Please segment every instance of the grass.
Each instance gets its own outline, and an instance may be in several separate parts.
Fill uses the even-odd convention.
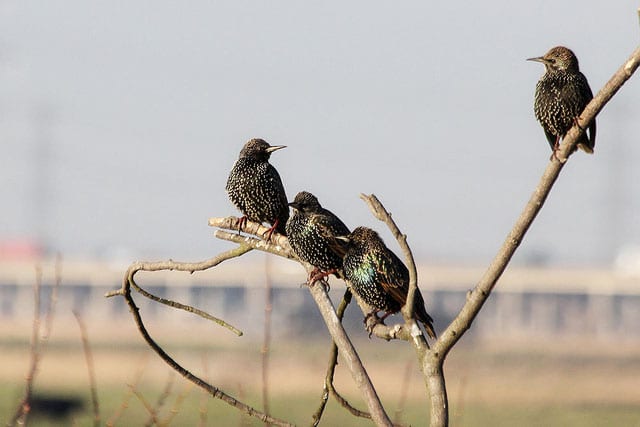
[[[452,408],[451,425],[467,427],[478,426],[578,426],[585,427],[638,425],[640,421],[640,408],[632,405],[554,406],[542,405],[532,406],[510,405],[480,405],[474,404],[465,407],[463,412]],[[166,406],[157,418],[161,423],[170,420],[170,425],[184,425],[197,426],[202,422],[208,426],[263,426],[259,420],[243,415],[225,403],[215,399],[206,398],[197,390],[181,384],[167,400]],[[149,414],[141,400],[134,396],[129,396],[127,407],[123,409],[128,393],[125,387],[104,389],[99,393],[103,426],[109,419],[117,425],[142,425],[149,420]],[[318,404],[319,394],[275,396],[270,404],[274,415],[300,425],[310,425],[311,416]],[[368,420],[354,418],[331,399],[322,418],[321,425],[330,426],[340,425],[357,426],[371,426]],[[84,395],[86,402],[85,410],[75,414],[70,418],[44,423],[44,419],[35,419],[35,425],[67,426],[71,423],[80,426],[92,426],[91,408],[86,390],[67,391],[66,395]],[[405,425],[425,425],[428,421],[427,409],[422,401],[412,399],[408,404],[400,420]],[[11,414],[15,409],[15,395],[5,386],[0,393],[0,414]],[[160,394],[161,390],[144,388],[140,392],[143,398],[153,404]],[[257,396],[244,396],[248,400],[258,402]],[[114,417],[120,412],[120,417]]]
[[[637,384],[640,373],[640,345],[572,341],[556,342],[547,340],[539,342],[463,343],[454,349],[445,366],[449,394],[451,426],[577,426],[640,425],[640,389]],[[171,376],[169,369],[150,352],[135,333],[128,334],[116,328],[117,335],[94,336],[92,343],[103,425],[121,411],[115,425],[144,425],[150,417],[143,400],[154,406]],[[226,335],[214,336],[208,330],[172,333],[168,328],[159,331],[163,346],[182,364],[235,397],[260,409],[260,341],[229,339]],[[270,403],[272,415],[300,425],[310,425],[312,415],[318,405],[328,356],[327,338],[311,341],[273,341],[270,366]],[[407,426],[428,424],[428,409],[423,382],[415,365],[413,351],[403,343],[368,340],[365,333],[354,341],[391,418],[404,405],[400,421]],[[75,330],[61,328],[42,359],[35,382],[36,392],[79,397],[85,402],[84,411],[74,414],[73,418],[50,422],[34,419],[32,425],[91,426],[92,422],[86,364]],[[173,374],[173,386],[158,419],[174,425],[198,426],[202,418],[206,426],[262,426],[257,419],[247,417],[220,400],[206,397],[199,389]],[[6,422],[15,409],[23,391],[29,356],[28,342],[5,330],[0,336],[0,423]],[[370,421],[355,418],[331,399],[323,416],[321,425],[370,426]],[[356,408],[366,409],[346,369],[339,363],[336,375],[336,387]],[[132,395],[129,384],[140,390],[140,397]],[[401,389],[406,392],[407,402],[399,402]],[[411,373],[409,383],[403,379],[408,366]]]

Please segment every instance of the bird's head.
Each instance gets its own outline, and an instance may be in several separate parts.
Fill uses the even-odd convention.
[[[540,57],[529,58],[528,60],[542,63],[545,65],[547,72],[560,71],[568,71],[579,72],[579,65],[578,60],[574,53],[569,49],[563,46],[556,46],[551,49],[544,55]]]
[[[380,240],[378,233],[372,229],[363,226],[359,226],[352,231],[349,235],[345,236],[341,236],[335,237],[350,245],[355,244],[365,244],[374,241]]]
[[[283,145],[276,146],[272,146],[264,140],[259,138],[253,138],[248,141],[243,147],[240,153],[239,157],[242,158],[254,158],[252,159],[267,161],[269,158],[272,152],[287,147]]]
[[[288,203],[289,206],[298,211],[313,213],[314,212],[321,208],[321,206],[316,197],[312,194],[306,191],[300,191],[295,197],[293,202]]]

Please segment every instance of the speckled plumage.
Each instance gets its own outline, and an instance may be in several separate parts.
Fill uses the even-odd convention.
[[[569,48],[558,46],[549,50],[544,56],[528,59],[545,64],[545,72],[536,85],[534,104],[535,116],[542,126],[552,150],[556,151],[560,140],[574,124],[576,120],[593,97],[593,95],[586,78],[580,71],[577,57]],[[595,145],[596,129],[596,123],[595,118],[590,124],[587,132],[582,134],[577,146],[586,152],[592,153]]]
[[[241,150],[240,154],[231,171],[226,186],[226,190],[232,203],[238,208],[247,219],[260,223],[266,222],[272,225],[272,229],[282,234],[286,233],[286,225],[289,215],[289,209],[286,194],[280,177],[276,169],[268,162],[272,152],[285,147],[286,146],[271,146],[265,140],[255,138],[248,141]]]
[[[386,315],[398,312],[406,302],[409,286],[409,272],[403,262],[390,250],[386,246],[375,230],[364,227],[357,227],[347,238],[346,252],[343,259],[343,268],[346,279],[351,284],[352,290],[377,311],[385,311]],[[435,338],[436,334],[433,328],[433,320],[426,311],[423,298],[418,288],[414,298],[414,311],[416,319],[422,323],[430,337]]]
[[[299,258],[325,273],[334,273],[342,269],[342,257],[332,249],[335,245],[333,236],[344,236],[350,233],[349,229],[338,217],[328,210],[323,208],[314,195],[303,190],[297,194],[293,202],[288,204],[294,209],[286,225],[286,231],[289,242],[293,250]]]

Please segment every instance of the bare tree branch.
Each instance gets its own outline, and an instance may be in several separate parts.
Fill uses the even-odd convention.
[[[398,331],[402,338],[412,342],[431,401],[431,420],[439,420],[443,412],[448,416],[448,403],[442,368],[444,358],[438,363],[426,340],[409,311],[404,310],[409,303],[408,299],[402,312],[406,322]],[[411,251],[406,241],[406,236],[402,234],[389,213],[374,195],[360,195],[368,204],[376,218],[386,223],[396,238],[403,251],[410,273],[410,289],[413,288],[414,294],[417,287],[417,271]],[[387,332],[383,330],[379,332]]]
[[[363,396],[374,422],[378,425],[390,426],[392,424],[382,405],[373,385],[357,353],[337,316],[336,312],[324,286],[318,286],[314,284],[308,287],[316,303],[332,337],[344,359],[355,382]],[[271,243],[253,237],[243,236],[236,233],[231,233],[216,229],[215,236],[219,238],[250,246],[256,249],[292,259],[296,259],[285,236],[273,234]],[[233,216],[228,218],[209,218],[209,225],[232,230],[236,220]],[[259,235],[267,229],[255,223],[248,222],[243,231]],[[312,266],[302,262],[308,273],[312,270]]]
[[[194,263],[176,262],[171,260],[158,262],[136,262],[129,267],[126,274],[126,279],[119,290],[106,293],[104,297],[111,297],[124,294],[126,287],[131,286],[140,294],[150,299],[168,306],[189,312],[214,322],[230,330],[239,336],[243,336],[243,332],[224,321],[196,308],[173,301],[155,296],[142,288],[132,279],[138,271],[180,271],[192,273],[196,271],[203,271],[213,267],[227,259],[240,256],[252,249],[248,247],[241,246],[226,253],[228,258],[220,259],[220,256],[198,263]]]
[[[466,302],[459,314],[440,336],[429,353],[423,359],[423,371],[428,375],[427,381],[431,396],[431,426],[448,426],[448,409],[443,364],[447,354],[469,328],[507,266],[523,239],[527,231],[542,207],[566,160],[577,144],[579,136],[606,104],[637,69],[640,64],[640,46],[633,53],[589,103],[573,128],[567,134],[563,140],[558,155],[562,161],[553,158],[546,168],[536,189],[488,269],[474,289],[469,292]]]
[[[36,264],[35,271],[36,276],[34,286],[34,315],[32,329],[32,334],[30,348],[30,363],[28,372],[25,381],[25,392],[13,416],[7,423],[8,426],[21,425],[26,425],[30,410],[30,404],[33,390],[33,386],[39,363],[45,351],[51,334],[58,291],[62,280],[61,273],[62,258],[58,253],[55,263],[55,282],[49,297],[45,317],[44,332],[40,335],[41,321],[40,309],[41,305],[42,267]]]
[[[192,383],[186,383],[183,391],[177,395],[173,404],[167,415],[161,422],[161,426],[169,426],[173,420],[177,415],[179,413],[183,403],[186,398],[189,394],[193,385]]]
[[[338,349],[337,345],[332,340],[328,367],[323,388],[320,405],[312,417],[313,421],[312,426],[315,427],[319,424],[327,402],[330,395],[334,396],[335,399],[354,416],[371,419],[371,415],[367,412],[361,411],[352,406],[348,401],[341,396],[335,388],[333,382],[335,371],[337,365]],[[348,288],[336,312],[338,318],[341,322],[346,309],[352,298],[352,293]]]
[[[208,395],[203,390],[201,401],[199,407],[199,426],[203,427],[207,425],[207,419],[208,411],[207,407]],[[207,355],[206,350],[202,355],[202,363],[203,367],[204,379],[209,383],[209,368]]]
[[[407,235],[402,233],[390,214],[384,207],[374,194],[369,195],[361,194],[360,196],[368,205],[376,218],[386,224],[396,239],[402,250],[405,257],[410,278],[407,300],[402,309],[403,316],[408,330],[413,340],[414,345],[416,349],[422,352],[429,348],[428,344],[416,322],[414,315],[414,301],[417,288],[417,270],[412,252],[407,242]]]
[[[640,64],[640,49],[639,47],[614,75],[587,106],[575,125],[565,136],[557,156],[560,160],[553,158],[547,167],[537,187],[519,218],[487,271],[478,284],[468,295],[467,301],[460,313],[435,342],[432,351],[422,346],[423,337],[413,340],[417,355],[431,398],[431,426],[448,426],[448,405],[443,367],[444,361],[449,351],[469,328],[507,266],[533,221],[542,207],[566,160],[573,151],[580,135],[603,107],[636,70]],[[406,244],[406,237],[402,235],[388,213],[373,196],[361,196],[369,205],[376,218],[385,221],[403,249],[408,263],[412,264],[413,260]],[[415,264],[410,269],[410,292],[415,290]],[[407,323],[410,319],[410,311],[402,309]]]
[[[400,395],[397,408],[395,412],[395,423],[400,423],[402,419],[402,415],[405,409],[409,386],[411,379],[411,373],[414,361],[410,360],[406,363],[402,383],[400,387]]]
[[[29,403],[31,399],[33,384],[40,356],[39,352],[40,312],[40,290],[42,282],[42,269],[40,265],[36,265],[36,279],[34,285],[34,312],[30,350],[30,355],[31,359],[29,369],[25,382],[25,391],[22,399],[19,404],[13,417],[6,425],[13,426],[17,423],[25,426],[30,408]]]
[[[162,409],[171,393],[173,386],[175,378],[174,372],[170,371],[164,388],[158,397],[156,401],[155,407],[152,408],[152,412],[155,416],[159,415]],[[150,416],[145,423],[143,427],[151,427],[154,423],[154,417]]]
[[[225,261],[242,255],[252,249],[250,246],[242,245],[221,254],[209,260],[199,263],[179,263],[171,261],[152,263],[136,262],[129,267],[125,275],[121,289],[116,292],[111,292],[105,296],[122,295],[128,305],[140,333],[150,347],[160,356],[162,360],[188,380],[206,391],[214,397],[218,398],[251,416],[258,418],[263,422],[281,426],[292,426],[288,422],[270,416],[236,399],[192,373],[179,364],[162,349],[149,334],[140,315],[139,310],[131,295],[131,288],[140,289],[135,282],[134,277],[138,271],[147,271],[174,270],[191,272],[205,270],[220,264]]]
[[[319,308],[325,322],[349,370],[356,385],[360,390],[368,407],[373,421],[378,425],[392,426],[392,424],[382,405],[370,379],[357,353],[337,316],[332,303],[328,296],[324,286],[313,285],[309,288],[314,299]]]
[[[249,245],[253,248],[262,251],[300,262],[309,273],[313,268],[310,264],[303,262],[296,257],[291,248],[286,237],[274,233],[271,240],[276,242],[269,242],[253,237],[240,235],[236,231],[230,232],[220,230],[216,230],[214,234],[217,238],[240,244]],[[410,330],[404,325],[397,324],[392,326],[388,326],[378,322],[372,316],[368,318],[367,328],[376,336],[385,340],[398,339],[409,341],[411,338]],[[209,225],[220,228],[224,228],[234,230],[236,218],[234,217],[218,218],[214,217],[209,219]],[[256,235],[260,235],[269,229],[254,223],[248,222],[248,226],[243,229],[248,232],[249,230]],[[356,295],[355,296],[356,300],[363,314],[369,313],[374,309]]]
[[[417,272],[411,251],[406,241],[406,236],[401,233],[391,216],[374,196],[363,196],[377,218],[387,223],[401,247],[406,258],[410,275],[409,291],[406,303],[402,310],[405,321],[403,325],[388,326],[380,324],[373,325],[373,334],[384,339],[400,339],[412,342],[430,395],[430,422],[432,426],[448,426],[448,405],[443,365],[445,359],[451,349],[469,328],[507,266],[541,208],[566,161],[576,145],[579,136],[604,106],[640,65],[640,48],[638,48],[591,101],[577,120],[575,126],[567,133],[557,154],[548,165],[528,203],[491,264],[474,289],[469,292],[467,301],[458,315],[439,337],[430,349],[414,318],[413,303],[417,289]],[[205,382],[178,364],[163,351],[148,334],[131,295],[131,288],[156,301],[202,315],[194,309],[156,297],[143,290],[135,283],[134,276],[137,271],[179,270],[192,272],[213,267],[223,261],[256,249],[300,262],[291,250],[286,237],[275,234],[267,241],[235,232],[236,217],[209,219],[209,225],[219,228],[214,234],[217,238],[238,243],[239,247],[202,263],[192,264],[169,261],[162,263],[135,263],[129,267],[121,289],[107,296],[122,295],[130,308],[140,332],[151,348],[173,368],[190,381],[216,397],[265,422],[278,425],[290,425],[286,422],[273,418],[250,407]],[[344,329],[325,288],[311,283],[309,290],[321,313],[336,346],[344,360],[369,409],[372,420],[378,425],[392,425],[383,407],[360,359]],[[327,381],[321,405],[314,415],[314,422],[318,422],[324,409],[327,392],[339,397],[331,381]],[[256,236],[261,236],[268,230],[259,224],[249,222],[243,231]],[[336,357],[333,351],[327,378],[332,380]],[[307,271],[311,271],[311,266],[301,262]],[[364,304],[357,298],[361,309]],[[214,319],[227,327],[223,321]]]
[[[469,327],[507,266],[513,255],[523,239],[528,229],[542,207],[564,164],[554,158],[547,166],[538,185],[524,209],[490,266],[474,289],[469,294],[467,300],[460,313],[443,333],[440,338],[434,346],[434,352],[443,355],[447,353]],[[587,106],[578,121],[578,126],[574,126],[567,134],[561,145],[559,152],[559,157],[566,158],[576,145],[580,135],[597,114],[640,65],[640,48],[637,48],[625,63],[596,95]]]
[[[95,371],[95,367],[86,329],[86,327],[79,313],[74,310],[73,312],[79,327],[88,373],[94,419],[93,422],[94,426],[98,427],[101,423],[98,394],[97,393],[97,385]]]
[[[268,256],[265,260],[265,299],[263,339],[263,344],[261,349],[262,367],[262,391],[263,411],[268,414],[270,413],[269,406],[269,357],[271,337],[271,328],[272,300],[273,296],[271,278],[270,259]]]
[[[269,241],[264,240],[260,237],[270,229],[259,224],[247,220],[242,230],[247,234],[254,236],[260,236],[259,238],[246,236],[239,234],[236,230],[236,224],[239,219],[233,216],[229,217],[215,217],[209,218],[208,222],[209,226],[215,227],[221,229],[215,231],[215,236],[220,239],[232,241],[239,244],[250,244],[253,249],[274,254],[289,259],[297,260],[286,237],[274,232]],[[227,233],[222,230],[228,230],[234,233]]]
[[[398,242],[402,250],[406,260],[410,278],[409,288],[406,302],[403,308],[403,314],[407,320],[413,319],[414,306],[413,303],[417,286],[417,271],[412,253],[407,243],[407,235],[402,233],[390,214],[373,194],[369,195],[361,194],[360,198],[365,201],[376,218],[386,224]]]
[[[106,427],[111,427],[115,426],[120,417],[121,417],[129,406],[129,401],[133,395],[133,390],[139,383],[142,377],[144,371],[144,367],[148,362],[148,357],[146,354],[140,366],[135,375],[134,380],[127,388],[127,392],[124,397],[120,405],[109,419],[105,423]]]
[[[149,423],[146,425],[160,425],[159,418],[158,420],[158,415],[152,405],[145,399],[144,395],[140,392],[133,386],[131,386],[131,390],[133,394],[137,397],[149,414],[150,424]]]
[[[312,426],[315,427],[319,424],[329,397],[329,384],[332,384],[337,363],[338,351],[336,344],[332,341],[328,366],[319,407],[312,415]],[[351,300],[351,292],[347,289],[341,302],[336,312],[339,320],[342,321],[344,313]]]

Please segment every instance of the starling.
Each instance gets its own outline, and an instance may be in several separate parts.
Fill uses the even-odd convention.
[[[570,49],[562,46],[558,46],[551,49],[542,57],[529,58],[528,60],[544,63],[546,69],[545,74],[541,77],[536,86],[534,105],[535,116],[541,124],[554,155],[559,147],[559,142],[573,125],[593,96],[586,78],[579,70],[578,59]],[[592,153],[595,145],[596,129],[596,122],[594,118],[589,125],[589,136],[585,131],[576,145],[587,153]]]
[[[375,230],[364,227],[359,227],[346,237],[346,252],[343,259],[343,268],[345,277],[352,286],[352,290],[358,295],[369,305],[374,307],[374,311],[366,316],[376,315],[376,311],[385,311],[382,321],[391,314],[398,312],[405,305],[409,288],[409,273],[407,268],[401,260],[390,250],[386,246]],[[423,298],[419,289],[416,289],[414,300],[414,317],[423,324],[429,336],[435,340],[436,336],[433,326],[433,320],[426,311]]]
[[[334,236],[344,236],[350,233],[346,225],[330,211],[323,208],[314,195],[303,190],[297,194],[294,200],[288,204],[293,208],[293,212],[286,224],[286,234],[293,250],[299,258],[312,265],[314,269],[309,276],[309,284],[331,274],[337,274],[342,268],[342,257],[333,248]]]
[[[230,173],[226,186],[226,190],[232,203],[242,212],[243,216],[238,222],[238,230],[241,230],[247,219],[255,222],[262,223],[266,222],[272,225],[268,232],[267,241],[275,230],[282,235],[286,233],[285,227],[289,216],[289,211],[286,194],[280,177],[277,171],[268,161],[272,152],[287,146],[272,146],[262,139],[255,138],[248,141],[241,150],[239,156]]]

